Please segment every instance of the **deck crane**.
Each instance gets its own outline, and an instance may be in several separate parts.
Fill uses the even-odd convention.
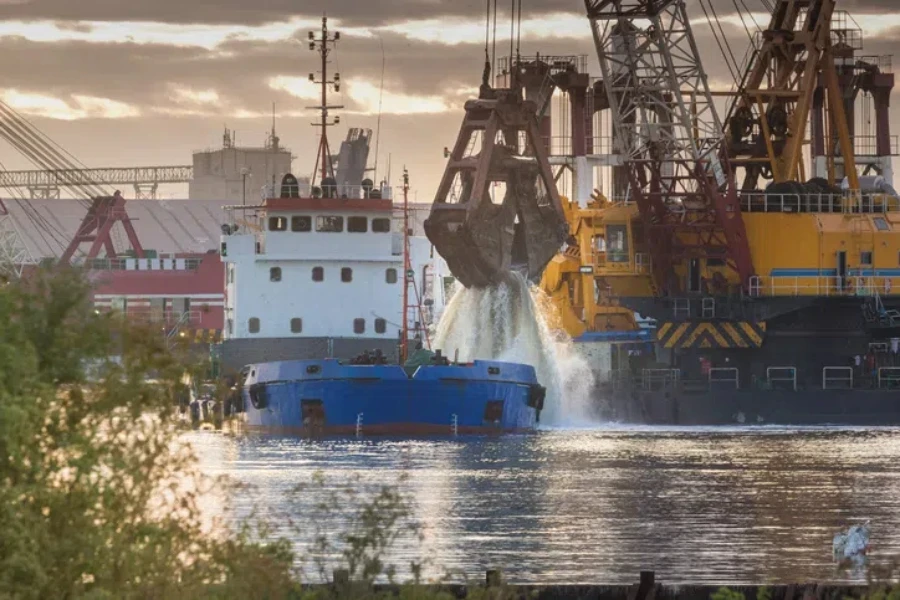
[[[86,254],[87,259],[97,258],[101,249],[105,250],[107,258],[115,258],[117,254],[111,235],[114,225],[119,223],[123,226],[129,242],[137,257],[144,257],[144,252],[125,209],[125,200],[118,191],[112,192],[104,186],[78,180],[77,171],[83,167],[74,157],[51,140],[24,117],[4,102],[0,101],[0,136],[21,153],[37,168],[53,172],[65,183],[84,196],[82,203],[87,209],[87,213],[76,233],[63,252],[60,259],[61,263],[69,263],[84,242],[90,242],[91,246]]]
[[[616,152],[624,157],[631,197],[637,203],[650,252],[654,290],[660,296],[678,295],[682,290],[674,265],[702,259],[723,261],[738,274],[741,288],[746,289],[754,271],[732,171],[726,154],[723,130],[713,101],[683,0],[585,0],[614,123]]]
[[[743,177],[741,188],[748,191],[759,189],[761,179],[780,185],[774,191],[785,193],[802,193],[805,187],[800,183],[805,177],[802,151],[814,95],[820,81],[825,90],[827,123],[812,121],[813,131],[825,125],[830,148],[838,147],[851,191],[859,189],[852,141],[845,111],[845,102],[835,66],[835,50],[847,46],[846,32],[836,31],[831,26],[835,13],[835,0],[777,0],[769,24],[763,33],[761,46],[753,53],[725,122],[728,133],[728,150],[731,164]],[[828,152],[830,157],[828,185],[835,185],[834,152]],[[811,182],[816,192],[826,192],[822,182]]]

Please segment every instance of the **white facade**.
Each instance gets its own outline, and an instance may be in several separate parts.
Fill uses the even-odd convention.
[[[193,178],[189,185],[189,198],[193,200],[221,200],[228,204],[258,204],[263,187],[279,186],[284,175],[291,172],[292,156],[289,150],[277,147],[257,148],[226,147],[218,150],[197,152],[193,154]]]
[[[298,208],[309,202],[297,198],[297,209],[270,209],[249,220],[259,224],[259,232],[243,226],[234,234],[222,236],[223,261],[226,265],[225,339],[258,338],[379,338],[397,340],[403,323],[402,298],[404,280],[402,236],[396,233],[390,209],[346,210],[339,199],[332,200],[333,208],[321,208],[322,202],[310,203],[315,209]],[[425,237],[411,238],[411,261],[419,290],[423,289],[422,278],[430,261],[430,244]]]

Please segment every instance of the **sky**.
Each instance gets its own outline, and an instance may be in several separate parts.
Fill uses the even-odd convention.
[[[485,0],[95,0],[0,0],[0,97],[86,165],[93,167],[190,164],[192,151],[220,146],[225,126],[235,131],[238,145],[262,145],[270,128],[273,102],[282,144],[293,150],[295,175],[309,175],[318,141],[308,106],[316,104],[308,75],[317,69],[317,56],[307,48],[307,32],[318,28],[326,8],[331,28],[342,33],[330,67],[340,72],[343,85],[332,101],[346,106],[332,136],[334,151],[347,126],[377,129],[380,98],[379,178],[390,158],[392,183],[397,185],[403,165],[407,166],[417,201],[431,201],[444,166],[443,147],[453,145],[461,120],[463,102],[478,90],[484,58]],[[590,70],[599,74],[583,0],[522,0],[522,54],[588,54]],[[900,14],[895,13],[896,0],[838,0],[838,8],[850,11],[864,32],[867,54],[900,53]],[[688,9],[712,85],[731,82],[697,0],[688,0]],[[748,37],[735,13],[735,5],[746,6],[764,23],[762,0],[713,0],[737,55],[743,55]],[[14,149],[0,141],[0,161],[7,169],[32,168]],[[498,16],[498,54],[509,52],[508,12]],[[900,134],[899,101],[893,102]],[[184,195],[179,188],[168,194]],[[502,10],[509,0],[499,0]]]

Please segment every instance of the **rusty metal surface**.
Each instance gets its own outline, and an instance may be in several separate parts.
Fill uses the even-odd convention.
[[[489,96],[466,102],[464,119],[429,217],[425,222],[426,234],[458,280],[467,287],[486,287],[502,281],[511,270],[521,270],[530,280],[537,280],[552,257],[558,252],[568,235],[568,227],[537,127],[538,103],[523,99],[519,89],[490,90]]]

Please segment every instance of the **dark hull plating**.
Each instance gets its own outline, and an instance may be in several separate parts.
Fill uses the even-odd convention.
[[[606,416],[611,420],[627,423],[670,425],[783,425],[811,426],[821,425],[866,426],[900,426],[900,391],[874,390],[817,390],[779,391],[726,390],[702,393],[636,390],[632,392],[601,393],[601,402],[606,408]]]

